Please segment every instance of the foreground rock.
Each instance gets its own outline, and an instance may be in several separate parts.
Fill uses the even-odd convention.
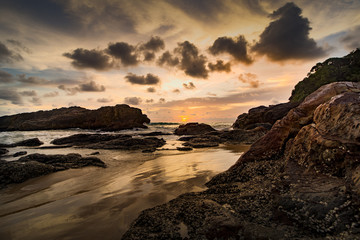
[[[117,105],[113,107],[102,107],[96,110],[90,110],[79,107],[61,108],[48,111],[42,111],[30,113],[25,113],[8,116],[0,117],[0,131],[8,131],[21,130],[19,131],[36,130],[63,129],[73,128],[90,129],[114,130],[118,130],[136,128],[147,128],[144,124],[150,122],[146,115],[142,114],[142,110],[124,105]]]
[[[161,147],[166,143],[164,139],[160,139],[155,137],[135,138],[129,135],[105,134],[77,134],[67,137],[61,138],[53,140],[51,143],[55,145],[59,145],[66,144],[66,146],[74,146],[87,148],[94,149],[107,149],[130,150],[150,150],[152,151],[159,147]]]
[[[0,144],[0,147],[5,148],[21,146],[27,146],[32,147],[39,146],[43,144],[43,142],[42,142],[37,138],[31,138],[33,139],[28,139],[11,144]]]
[[[178,135],[197,135],[206,133],[214,131],[217,131],[209,125],[208,124],[200,123],[188,123],[184,125],[180,125],[176,130],[175,128],[175,134]]]
[[[21,158],[16,161],[9,161],[0,160],[0,187],[13,183],[20,183],[32,178],[48,174],[53,172],[60,171],[72,168],[80,168],[88,166],[93,166],[105,168],[106,167],[105,163],[98,158],[94,157],[81,157],[81,155],[72,153],[74,154],[60,155],[53,155],[35,154],[31,154]]]
[[[209,189],[203,192],[184,194],[166,204],[143,211],[122,239],[179,239],[187,237],[189,239],[360,239],[360,123],[360,83],[343,82],[330,84],[322,87],[310,95],[296,108],[291,110],[282,120],[277,122],[265,136],[252,145],[249,151],[241,156],[237,163],[225,172],[214,177],[207,185]]]
[[[262,106],[250,109],[247,113],[240,114],[233,125],[233,129],[252,129],[261,126],[270,130],[273,124],[278,120],[283,118],[292,108],[296,107],[300,104],[295,102],[290,102],[286,103],[283,103],[275,105],[271,105],[268,107]]]

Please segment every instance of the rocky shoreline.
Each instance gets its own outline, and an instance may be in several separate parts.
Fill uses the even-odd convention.
[[[252,145],[248,152],[242,155],[236,164],[226,171],[214,177],[207,185],[209,189],[203,192],[184,194],[166,204],[143,211],[122,239],[289,239],[358,239],[360,235],[360,197],[360,125],[359,121],[360,111],[360,83],[342,82],[325,85],[310,95],[297,107],[289,111],[285,117],[275,123],[270,131]]]

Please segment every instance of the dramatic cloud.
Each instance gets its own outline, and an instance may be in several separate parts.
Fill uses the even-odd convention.
[[[165,48],[165,44],[163,40],[160,37],[156,36],[155,37],[151,37],[151,39],[147,42],[141,45],[140,45],[139,49],[142,50],[144,50],[156,52],[164,49]]]
[[[93,81],[92,81],[85,83],[77,85],[79,86],[73,87],[67,87],[64,85],[59,85],[58,88],[66,92],[67,92],[68,95],[74,95],[79,92],[102,92],[106,90],[104,86],[98,84]]]
[[[27,53],[32,53],[30,49],[25,46],[19,41],[11,39],[5,40],[8,41],[6,42],[12,45],[19,51],[23,51]]]
[[[60,94],[56,91],[52,92],[50,92],[43,95],[43,97],[47,98],[54,97],[58,96]]]
[[[147,92],[153,93],[157,91],[156,90],[154,87],[149,87],[148,89],[147,87]]]
[[[213,44],[209,49],[210,53],[216,56],[217,55],[224,53],[230,54],[235,60],[246,64],[250,64],[252,63],[252,59],[250,57],[247,52],[247,46],[248,44],[244,36],[241,35],[236,38],[235,39],[227,37],[220,37],[215,40]]]
[[[204,55],[200,55],[196,46],[188,41],[184,41],[183,43],[178,43],[178,46],[175,50],[176,53],[180,54],[182,58],[179,66],[185,73],[187,75],[198,78],[205,78],[205,80],[208,76],[208,72],[206,68],[206,64],[207,60],[205,56]]]
[[[146,99],[146,101],[145,102],[149,104],[149,103],[153,103],[155,101],[152,99]]]
[[[150,73],[145,76],[135,75],[137,74],[128,73],[128,75],[124,77],[128,80],[127,81],[133,84],[146,85],[155,85],[159,83],[160,81],[159,77]]]
[[[292,59],[311,59],[321,57],[326,55],[326,52],[320,47],[318,47],[314,39],[309,38],[310,24],[308,19],[301,16],[302,10],[292,2],[288,2],[282,7],[272,13],[269,17],[275,20],[270,23],[262,33],[260,36],[260,40],[251,49],[261,55],[265,55],[270,59],[274,61],[282,61]]]
[[[238,78],[241,82],[246,83],[250,85],[250,87],[254,88],[258,88],[260,83],[259,82],[257,78],[257,75],[255,74],[250,73],[246,73],[244,74],[240,74]]]
[[[37,106],[39,106],[43,103],[41,103],[41,99],[38,97],[33,97],[28,101],[30,102]]]
[[[1,42],[0,43],[0,63],[12,63],[14,62],[23,60],[23,57],[19,54],[9,49],[6,45]]]
[[[210,63],[208,63],[208,67],[210,70],[211,71],[216,71],[221,72],[223,71],[229,73],[231,70],[231,66],[230,62],[226,63],[226,64],[221,60],[217,60],[216,64]]]
[[[139,97],[127,97],[124,99],[124,103],[126,104],[135,105],[139,105],[142,101],[143,100]]]
[[[13,104],[18,105],[22,105],[23,103],[21,96],[16,90],[10,89],[0,89],[0,99],[6,100],[11,102]]]
[[[34,76],[26,77],[26,75],[24,74],[20,74],[19,76],[18,74],[16,80],[20,82],[25,84],[36,85],[41,85],[50,83],[50,81],[45,79]]]
[[[177,66],[180,62],[179,58],[177,57],[172,56],[172,55],[169,51],[165,51],[158,60],[157,62],[160,66],[165,65],[167,65],[171,67]]]
[[[29,91],[25,91],[18,93],[22,96],[29,97],[31,97],[37,96],[37,93],[33,90]]]
[[[108,103],[114,101],[111,99],[105,98],[104,98],[97,99],[97,102],[104,103]]]
[[[155,59],[155,54],[152,52],[144,52],[144,61],[151,61]]]
[[[120,59],[122,64],[125,66],[134,66],[138,64],[139,62],[137,58],[139,58],[138,57],[135,51],[136,49],[135,47],[125,42],[119,42],[115,43],[110,43],[107,49],[107,53],[118,59]]]
[[[81,48],[79,48],[70,53],[64,53],[63,56],[67,57],[73,60],[72,63],[73,66],[80,69],[88,68],[92,68],[96,70],[105,70],[109,69],[113,67],[113,63],[108,55],[106,55],[104,51],[95,49],[89,50]]]
[[[350,50],[354,50],[358,48],[360,48],[360,25],[359,25],[355,27],[348,32],[346,34],[342,39],[341,37],[341,42],[345,44],[346,48]]]
[[[4,71],[0,70],[0,83],[9,83],[14,81],[13,76],[10,74]]]
[[[196,88],[196,86],[191,82],[187,83],[189,84],[183,83],[183,87],[186,89],[187,89],[191,90]]]

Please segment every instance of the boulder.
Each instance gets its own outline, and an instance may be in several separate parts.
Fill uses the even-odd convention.
[[[202,192],[184,194],[165,204],[143,211],[123,237],[123,239],[144,239],[150,236],[155,239],[180,239],[185,236],[190,239],[360,239],[360,233],[360,180],[360,140],[359,136],[360,102],[360,83],[340,82],[324,86],[308,96],[303,103],[291,111],[282,119],[276,122],[267,134],[252,145],[248,152],[242,155],[235,165],[225,172],[214,177],[207,185],[208,189]]]
[[[0,148],[0,155],[3,155],[9,152],[7,149]]]
[[[31,138],[33,139],[28,139],[11,144],[0,144],[0,147],[9,147],[26,146],[32,147],[36,146],[39,146],[43,144],[43,142],[42,142],[37,138]]]
[[[175,134],[178,135],[197,135],[215,131],[217,131],[209,125],[208,124],[200,123],[186,123],[188,124],[181,125],[176,129],[175,130]]]
[[[9,161],[0,160],[0,187],[13,183],[20,183],[32,178],[48,174],[53,172],[60,171],[72,168],[79,168],[89,166],[106,167],[105,163],[99,159],[94,157],[87,157],[83,158],[78,154],[56,155],[31,154],[14,161]]]
[[[0,117],[0,131],[11,131],[18,130],[22,131],[35,130],[66,129],[70,128],[93,129],[99,129],[112,131],[117,130],[136,128],[147,128],[144,124],[150,122],[146,115],[142,114],[141,109],[131,107],[123,104],[121,105],[102,107],[96,110],[90,110],[79,107],[61,108],[48,111],[41,111],[29,113],[16,114],[16,115]]]
[[[17,153],[13,154],[13,158],[14,157],[22,156],[27,154],[27,151],[18,151],[20,152],[15,152]]]

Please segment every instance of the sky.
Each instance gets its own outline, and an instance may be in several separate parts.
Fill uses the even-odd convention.
[[[331,57],[341,57],[360,46],[360,0],[331,1],[327,0],[300,0],[291,2],[279,0],[69,0],[0,0],[0,116],[6,115],[65,107],[76,106],[92,109],[119,104],[127,104],[141,109],[154,122],[233,122],[237,116],[253,107],[287,102],[296,83],[302,80],[314,65]]]

